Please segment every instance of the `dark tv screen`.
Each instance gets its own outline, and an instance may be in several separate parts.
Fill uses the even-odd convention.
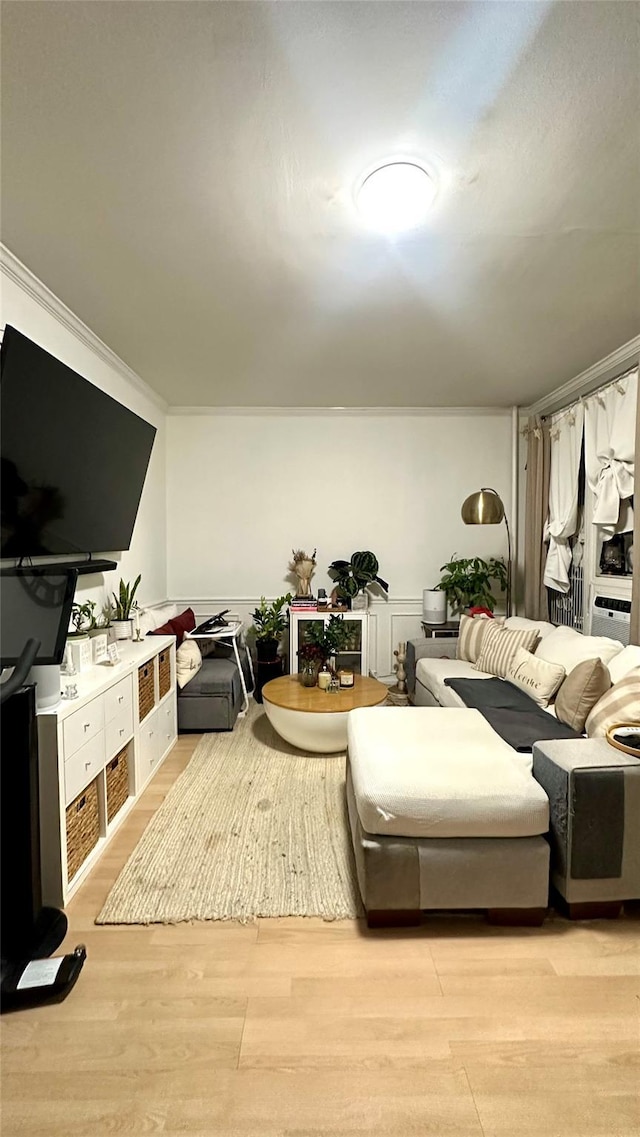
[[[32,638],[40,640],[40,647],[35,661],[37,665],[46,664],[59,664],[63,658],[78,572],[61,570],[53,566],[6,569],[0,574],[0,666],[15,666],[27,641]]]
[[[16,557],[60,554],[73,555],[129,549],[156,429],[15,329],[7,325],[2,342],[0,393],[1,520],[1,557]]]

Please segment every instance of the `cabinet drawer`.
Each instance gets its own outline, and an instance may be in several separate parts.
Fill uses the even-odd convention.
[[[162,743],[161,723],[157,709],[149,715],[141,725],[138,734],[138,762],[139,788],[148,780],[163,750],[161,749]]]
[[[104,699],[105,708],[104,706],[105,722],[107,723],[118,715],[124,710],[132,706],[132,685],[131,676],[127,676],[105,692]]]
[[[64,764],[65,792],[65,804],[69,805],[85,786],[97,776],[105,765],[104,736],[100,733],[75,752]]]
[[[105,726],[105,757],[108,762],[130,740],[133,734],[133,711],[131,703],[120,710]]]
[[[90,702],[83,708],[68,716],[63,723],[64,755],[65,761],[81,747],[101,732],[104,725],[104,706],[102,698],[96,698]]]
[[[176,706],[175,699],[170,698],[159,708],[158,713],[160,741],[159,753],[161,757],[167,750],[176,737]]]

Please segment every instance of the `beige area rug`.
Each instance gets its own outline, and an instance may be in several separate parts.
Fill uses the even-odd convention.
[[[192,920],[251,920],[256,917],[319,916],[328,919],[354,918],[362,914],[346,813],[344,756],[305,755],[279,738],[270,725],[262,708],[254,703],[245,719],[239,719],[233,732],[207,735],[200,740],[190,761],[155,814],[112,889],[95,923],[102,924],[171,923]]]

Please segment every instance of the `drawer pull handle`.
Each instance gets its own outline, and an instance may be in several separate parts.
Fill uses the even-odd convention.
[[[91,723],[84,723],[83,726],[85,731],[90,728]]]
[[[125,731],[124,732],[124,728],[120,728],[119,733],[121,735],[123,735]]]
[[[90,762],[85,762],[85,770],[88,770],[91,766],[91,762],[89,761]]]
[[[118,702],[121,703],[124,701],[124,696],[122,695],[118,697]]]

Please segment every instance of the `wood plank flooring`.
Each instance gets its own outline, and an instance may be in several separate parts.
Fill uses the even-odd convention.
[[[65,951],[84,941],[89,955],[76,988],[62,1005],[5,1016],[2,1022],[2,1136],[10,1137],[100,1137],[120,1133],[229,1137],[431,1137],[637,1137],[640,1132],[640,905],[621,920],[572,924],[556,916],[539,929],[491,929],[480,916],[435,916],[416,929],[369,932],[362,923],[295,919],[267,920],[248,926],[226,923],[139,927],[96,927],[93,922],[115,877],[198,740],[183,737],[71,904]]]

